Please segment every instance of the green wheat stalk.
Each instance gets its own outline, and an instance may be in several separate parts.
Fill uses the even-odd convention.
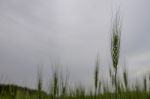
[[[38,67],[37,82],[39,83],[37,84],[38,90],[38,99],[42,99],[42,69]]]
[[[111,38],[111,55],[113,66],[115,70],[115,80],[116,94],[116,99],[117,97],[117,77],[116,79],[117,75],[117,70],[119,59],[120,52],[120,48],[121,34],[121,25],[120,18],[120,14],[118,11],[115,15],[114,19],[112,23]]]
[[[94,78],[95,91],[95,99],[96,99],[98,89],[99,77],[99,64],[100,66],[99,56],[97,56],[96,65],[95,65]]]

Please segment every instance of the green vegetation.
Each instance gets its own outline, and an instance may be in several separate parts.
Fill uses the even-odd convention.
[[[95,84],[95,99],[97,99],[98,87],[100,87],[100,85],[99,81],[100,83],[99,78],[99,64],[100,66],[99,56],[97,56],[96,64],[94,74],[95,72],[95,78],[94,76]]]
[[[42,96],[42,72],[40,68],[38,68],[38,75],[37,73],[38,78],[37,81],[38,79],[37,83],[38,82],[37,86],[38,90],[38,99],[43,99]]]
[[[115,84],[116,92],[116,99],[118,99],[117,96],[118,91],[117,76],[117,69],[119,60],[120,48],[121,33],[121,29],[120,18],[119,14],[120,15],[119,13],[116,13],[115,18],[113,21],[112,27],[112,31],[110,32],[112,32],[111,43],[111,53],[113,66],[115,70],[114,80]]]

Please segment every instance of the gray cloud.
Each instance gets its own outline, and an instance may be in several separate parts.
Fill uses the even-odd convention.
[[[0,75],[2,75],[7,79],[21,85],[26,85],[30,87],[35,87],[37,68],[37,64],[43,64],[44,81],[45,87],[49,81],[49,77],[51,70],[51,65],[54,61],[58,61],[63,64],[68,66],[71,73],[71,77],[70,78],[71,82],[76,82],[80,81],[88,84],[92,82],[93,72],[95,60],[97,53],[99,53],[101,57],[101,72],[104,73],[107,71],[110,62],[109,53],[109,39],[111,19],[111,14],[117,7],[115,6],[121,5],[121,13],[123,17],[122,44],[122,62],[125,56],[126,57],[128,66],[130,72],[135,71],[139,72],[138,68],[142,68],[138,65],[144,64],[143,68],[149,66],[149,53],[148,55],[150,47],[148,46],[150,33],[149,25],[150,15],[148,12],[149,6],[149,1],[143,0],[144,1],[130,0],[117,0],[113,1],[107,0],[68,0],[13,0],[0,0],[0,46],[1,44],[0,53]],[[142,57],[147,57],[140,59],[142,53],[143,53]]]

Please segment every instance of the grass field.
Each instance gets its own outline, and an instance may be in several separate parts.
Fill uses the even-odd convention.
[[[93,89],[88,90],[90,89],[85,88],[82,86],[70,87],[69,84],[69,79],[67,74],[63,79],[59,79],[61,78],[59,73],[57,69],[52,71],[52,79],[50,83],[49,90],[50,91],[44,93],[42,85],[43,87],[42,74],[41,69],[38,70],[37,77],[38,75],[37,84],[37,88],[38,89],[34,90],[28,88],[20,87],[16,85],[0,85],[0,99],[150,99],[150,89],[148,84],[150,84],[150,76],[148,75],[144,77],[143,78],[143,85],[139,84],[136,81],[135,85],[129,86],[128,76],[129,78],[129,76],[126,69],[122,72],[122,78],[121,82],[120,80],[117,76],[118,70],[118,66],[120,54],[121,30],[121,26],[120,17],[118,13],[117,13],[112,24],[111,39],[110,41],[111,45],[110,50],[112,62],[112,66],[110,68],[109,77],[110,75],[109,85],[105,84],[107,83],[102,83],[102,79],[100,79],[100,72],[99,74],[100,67],[100,63],[99,56],[98,56],[95,64],[95,68],[92,81],[93,81]]]

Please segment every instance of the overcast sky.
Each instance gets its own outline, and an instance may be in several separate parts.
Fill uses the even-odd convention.
[[[112,13],[114,13],[119,7],[121,14],[123,23],[122,26],[122,34],[121,57],[121,62],[125,61],[128,70],[131,77],[135,77],[149,72],[150,68],[150,44],[149,46],[150,38],[150,15],[149,11],[150,7],[150,0],[0,0],[0,79],[2,83],[14,83],[16,84],[30,87],[35,88],[36,84],[37,66],[41,65],[43,69],[44,88],[49,84],[52,69],[51,64],[56,62],[63,65],[64,70],[67,68],[70,73],[70,81],[75,83],[82,82],[88,85],[92,84],[93,78],[93,73],[96,57],[99,53],[101,62],[100,69],[101,67],[101,73],[106,74],[108,70],[108,67],[111,63],[109,54],[110,36],[110,29]]]

